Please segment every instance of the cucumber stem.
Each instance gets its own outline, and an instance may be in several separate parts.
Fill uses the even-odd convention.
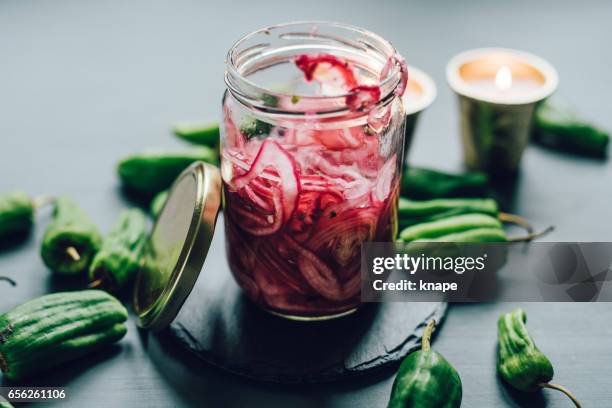
[[[549,226],[549,227],[543,230],[544,231],[530,233],[526,235],[517,237],[512,237],[508,238],[509,243],[510,242],[519,242],[530,241],[541,237],[549,233],[554,230],[554,226]]]
[[[525,229],[529,233],[533,233],[534,229],[528,220],[518,215],[502,212],[498,212],[498,219],[503,222],[513,224],[521,227]]]
[[[582,408],[582,406],[575,395],[570,391],[566,388],[560,385],[551,383],[541,383],[537,385],[541,388],[547,388],[559,391],[566,395],[574,404],[577,408]]]
[[[431,338],[434,327],[436,323],[435,319],[431,319],[428,323],[424,330],[421,342],[421,350],[424,351],[429,351],[431,348]]]
[[[0,276],[0,281],[5,281],[9,283],[11,285],[15,287],[18,284],[14,280],[8,277],[2,276]]]
[[[66,248],[66,252],[69,257],[75,262],[76,262],[80,261],[81,257],[75,247],[71,246],[70,246]]]

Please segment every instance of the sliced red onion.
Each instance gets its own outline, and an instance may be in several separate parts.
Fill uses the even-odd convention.
[[[342,283],[338,279],[330,267],[315,254],[304,247],[288,236],[285,236],[287,243],[299,254],[298,261],[299,270],[308,282],[321,296],[334,301],[341,301],[349,298],[355,294],[348,292]]]
[[[230,183],[234,188],[238,190],[247,185],[257,177],[263,173],[266,168],[272,167],[277,171],[280,178],[280,185],[282,200],[283,213],[286,221],[290,218],[294,210],[299,192],[299,183],[297,171],[293,158],[275,141],[271,139],[266,139],[262,144],[258,154],[248,172],[244,175],[235,179]]]
[[[305,79],[308,81],[316,80],[323,85],[334,85],[339,88],[347,90],[357,86],[358,84],[352,69],[348,63],[335,56],[328,54],[303,54],[298,56],[294,60],[295,64],[304,74]]]
[[[346,104],[352,112],[367,112],[374,107],[380,98],[381,94],[379,86],[360,85],[351,89],[350,94],[346,98]]]
[[[381,169],[375,183],[375,187],[372,193],[375,202],[383,202],[389,197],[391,190],[392,184],[396,174],[396,155],[394,155],[388,159]]]
[[[241,220],[237,219],[236,221],[243,230],[254,236],[264,236],[273,234],[281,228],[283,224],[283,219],[282,200],[279,193],[273,196],[274,210],[274,214],[265,216],[256,214],[251,210],[249,210],[237,205],[232,207],[230,211],[244,218]],[[246,220],[249,220],[256,225],[247,225]]]

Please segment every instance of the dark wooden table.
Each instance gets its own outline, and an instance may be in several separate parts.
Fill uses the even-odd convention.
[[[130,204],[119,192],[113,166],[119,156],[150,146],[179,146],[168,133],[169,123],[184,118],[216,118],[219,114],[225,51],[243,34],[264,25],[290,20],[321,19],[344,21],[368,28],[391,40],[409,62],[432,74],[439,88],[439,97],[422,118],[409,159],[415,163],[452,170],[461,169],[456,100],[445,84],[444,65],[458,51],[483,46],[508,46],[540,54],[558,68],[561,80],[559,95],[608,128],[612,128],[610,109],[612,55],[610,51],[612,3],[604,1],[505,1],[439,2],[376,1],[342,2],[230,1],[214,3],[187,1],[55,1],[5,0],[0,3],[0,192],[19,187],[33,194],[68,194],[78,200],[100,225],[109,226],[120,209]],[[356,380],[323,385],[277,386],[245,380],[198,363],[163,340],[140,333],[131,322],[129,333],[121,345],[38,378],[30,384],[68,387],[71,398],[66,406],[113,407],[219,406],[228,407],[384,407],[394,374],[388,371]],[[542,226],[555,223],[557,230],[548,240],[608,241],[612,235],[612,165],[606,162],[572,158],[531,146],[525,154],[522,171],[512,196],[514,209]],[[587,407],[612,407],[612,304],[546,304],[523,304],[529,315],[529,326],[538,344],[555,363],[557,381],[571,388]],[[530,406],[569,407],[569,402],[552,392],[527,397],[509,392],[494,375],[495,323],[499,313],[511,309],[515,304],[453,305],[434,345],[459,369],[464,384],[464,407]],[[48,291],[65,288],[67,284],[52,278],[38,256],[40,228],[26,243],[0,255],[0,272],[19,281],[17,288],[0,285],[0,312]],[[44,210],[38,217],[41,225],[50,214]]]

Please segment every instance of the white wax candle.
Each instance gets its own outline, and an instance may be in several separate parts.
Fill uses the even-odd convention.
[[[509,98],[514,98],[531,93],[538,88],[543,86],[543,83],[534,77],[517,77],[513,76],[512,71],[509,67],[505,65],[499,68],[495,77],[488,77],[477,79],[467,80],[469,86],[474,87],[476,91],[481,93],[490,97]]]
[[[408,66],[408,73],[409,78],[406,90],[403,96],[403,100],[406,113],[408,115],[420,112],[429,106],[436,97],[437,90],[435,84],[429,75],[422,71],[412,66]]]
[[[536,56],[520,51],[505,49],[478,49],[464,52],[454,57],[447,66],[447,78],[452,89],[459,94],[474,99],[492,103],[506,105],[534,103],[550,95],[557,85],[558,79],[555,69],[547,62]]]

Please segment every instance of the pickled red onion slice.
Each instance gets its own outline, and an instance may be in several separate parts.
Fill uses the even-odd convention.
[[[298,267],[303,276],[316,292],[326,298],[335,301],[341,301],[349,298],[355,294],[348,291],[338,279],[330,267],[315,254],[302,246],[286,234],[285,238],[290,247],[298,253]]]
[[[312,295],[316,294],[297,269],[295,263],[292,262],[286,252],[288,251],[287,245],[282,236],[269,239],[262,243],[258,249],[258,265],[255,269],[259,269],[266,272],[277,276],[284,287],[287,288],[289,293],[308,294]]]
[[[360,259],[360,249],[363,242],[374,240],[378,221],[382,211],[374,207],[365,209],[359,208],[346,209],[340,212],[336,212],[336,217],[328,217],[322,218],[315,226],[316,232],[309,240],[306,247],[317,254],[324,248],[338,264],[344,267]]]
[[[395,175],[396,157],[395,155],[386,161],[387,162],[383,165],[375,182],[375,187],[373,191],[373,198],[375,202],[384,202],[389,196],[391,192],[393,179]]]
[[[339,58],[329,54],[302,54],[294,58],[295,65],[304,73],[305,80],[310,81],[315,80],[322,85],[329,85],[345,90],[350,89],[358,85],[356,78],[349,64]]]
[[[273,210],[273,207],[267,202],[256,194],[251,187],[247,185],[242,190],[251,202],[255,205],[259,207],[263,210],[268,212]]]
[[[262,236],[274,234],[276,232],[283,226],[283,213],[280,193],[274,195],[273,199],[274,207],[274,215],[261,215],[237,205],[232,207],[231,211],[244,218],[240,225],[241,228],[253,236]],[[247,220],[251,222],[246,223]]]
[[[346,103],[350,110],[354,112],[361,111],[369,111],[379,101],[381,93],[379,86],[360,85],[351,89],[351,93],[346,98]]]
[[[322,90],[328,90],[332,93],[337,92],[347,91],[346,104],[352,112],[367,112],[373,108],[380,99],[381,95],[380,86],[359,84],[354,72],[348,62],[329,54],[302,54],[294,58],[295,65],[304,73],[305,79],[309,82],[315,79],[320,85]],[[380,75],[380,81],[384,80],[389,74],[394,65],[398,64],[400,72],[400,82],[393,92],[398,96],[402,96],[406,90],[408,79],[408,71],[406,61],[396,52],[386,63]],[[379,129],[386,127],[388,123],[388,116],[383,112],[373,125]],[[374,122],[375,117],[369,119]]]
[[[282,219],[287,220],[290,218],[296,205],[299,192],[299,186],[298,175],[294,160],[289,153],[279,145],[279,143],[270,139],[266,139],[262,144],[259,151],[248,172],[243,175],[233,179],[230,184],[233,189],[239,190],[255,180],[258,177],[267,169],[271,167],[278,173],[279,181],[279,189],[282,202]],[[280,218],[278,212],[279,209],[275,208],[278,211],[274,218]]]

